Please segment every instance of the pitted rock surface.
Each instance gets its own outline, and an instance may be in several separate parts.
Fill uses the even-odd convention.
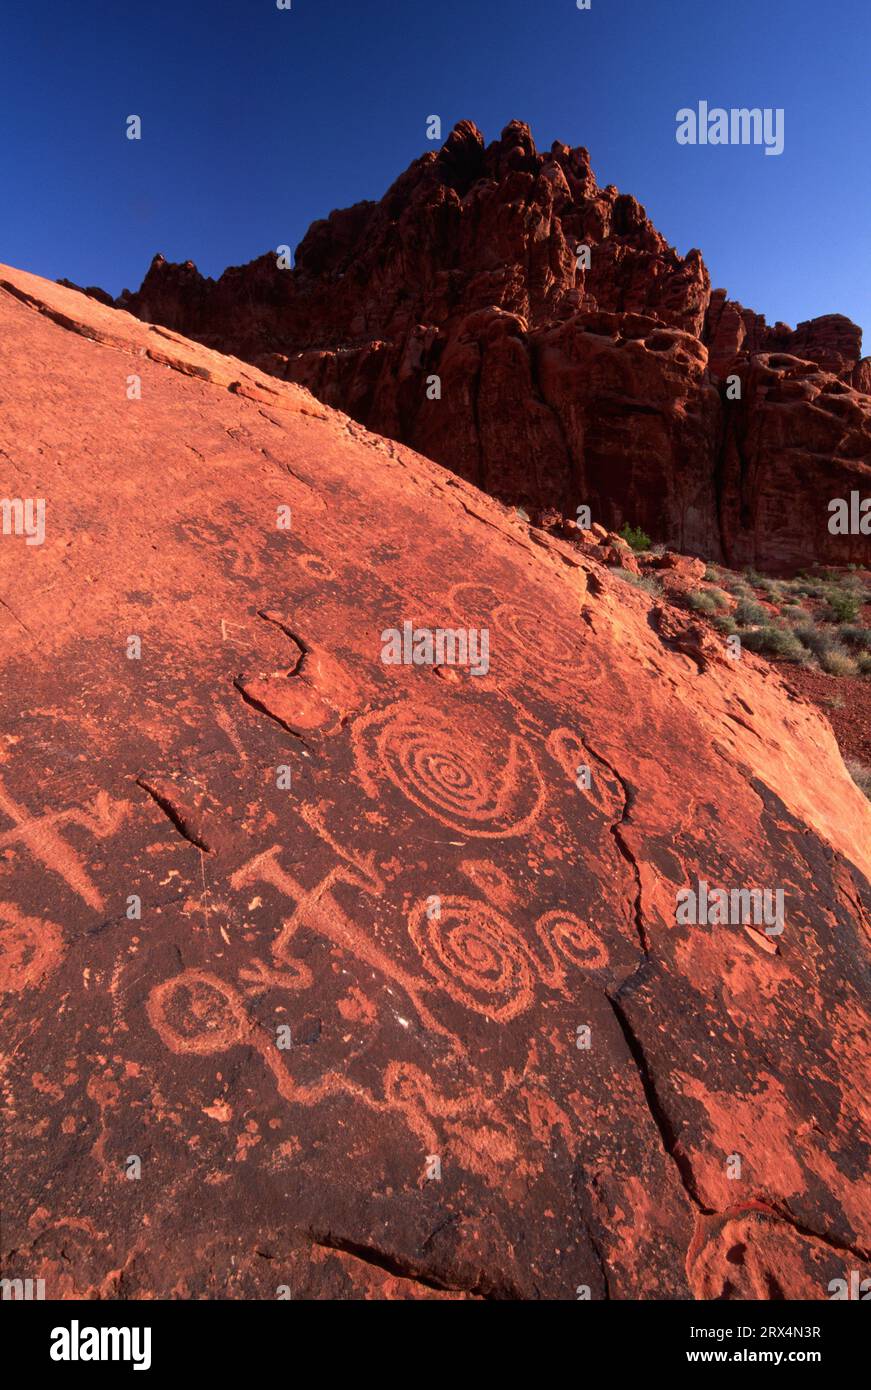
[[[681,616],[429,461],[316,403],[307,392],[67,289],[0,266],[0,456],[4,496],[46,499],[45,543],[0,536],[0,946],[6,1111],[2,1235],[4,1276],[45,1278],[47,1297],[486,1298],[826,1298],[828,1281],[864,1264],[869,1245],[866,1106],[871,810],[845,771],[828,723],[751,654],[738,663],[694,641]],[[742,927],[679,925],[675,895],[696,882],[784,889],[786,928],[776,940]],[[382,664],[382,632],[408,621],[421,628],[489,630],[490,671]]]

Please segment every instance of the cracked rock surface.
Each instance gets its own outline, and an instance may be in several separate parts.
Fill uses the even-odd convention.
[[[3,496],[46,499],[44,544],[0,536],[0,959],[6,1151],[2,1199],[3,1276],[45,1278],[47,1297],[578,1298],[821,1298],[846,1269],[868,1270],[867,1116],[871,810],[845,771],[828,723],[760,660],[682,650],[660,604],[429,461],[317,403],[306,391],[58,285],[0,266],[0,462]],[[742,926],[679,924],[676,895],[698,882],[784,890],[785,926],[777,941]],[[488,629],[489,671],[382,664],[382,632],[407,622],[431,629]]]

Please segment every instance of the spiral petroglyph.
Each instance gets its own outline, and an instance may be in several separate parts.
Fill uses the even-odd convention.
[[[409,932],[429,973],[452,999],[498,1022],[505,1022],[524,1012],[532,1003],[535,984],[539,983],[566,994],[566,965],[580,971],[595,971],[609,965],[608,949],[583,920],[567,909],[550,910],[536,921],[536,944],[533,948],[511,923],[488,904],[459,896],[441,898],[438,915],[427,912],[427,901],[417,904],[409,918]]]
[[[544,982],[561,989],[565,982],[565,971],[561,962],[567,963],[581,970],[599,970],[609,965],[609,953],[604,943],[582,919],[566,909],[556,909],[545,914],[536,922],[536,932],[549,961],[549,965],[542,965],[540,973]]]
[[[494,609],[493,622],[497,634],[506,638],[527,661],[537,667],[543,667],[557,674],[567,675],[576,669],[579,654],[584,642],[576,632],[566,626],[565,616],[555,613],[550,614],[527,605],[514,602],[510,604],[500,604]]]
[[[426,968],[452,999],[496,1021],[504,1022],[525,1011],[532,999],[534,981],[533,968],[524,941],[508,921],[486,904],[463,897],[442,897],[438,917],[428,917],[425,903],[418,905],[409,917],[409,931]]]
[[[474,583],[465,583],[453,587],[449,596],[453,612],[465,622],[487,626],[491,632],[491,658],[494,670],[503,669],[506,653],[512,666],[518,659],[534,674],[573,679],[585,647],[584,635],[567,612],[556,609],[547,599],[535,603],[513,600],[506,604],[490,586]]]
[[[538,764],[526,741],[515,735],[496,740],[484,722],[465,710],[462,730],[436,709],[416,707],[413,712],[398,704],[362,717],[352,729],[358,774],[366,793],[377,798],[381,781],[386,777],[409,801],[451,829],[482,838],[502,838],[525,833],[535,823],[544,801],[545,790]]]

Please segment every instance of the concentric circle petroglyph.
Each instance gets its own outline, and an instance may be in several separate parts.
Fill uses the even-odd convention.
[[[368,795],[376,798],[385,779],[394,785],[408,800],[452,829],[481,838],[502,838],[525,833],[534,824],[544,803],[545,790],[538,764],[526,741],[517,736],[493,740],[484,724],[470,717],[468,726],[461,729],[436,709],[416,707],[413,712],[396,705],[362,717],[354,726],[353,737],[358,775]]]
[[[500,604],[494,609],[493,620],[497,635],[505,637],[526,660],[567,676],[576,671],[579,653],[584,643],[574,630],[566,625],[565,616],[520,603]],[[497,639],[491,636],[491,646]]]
[[[170,1050],[179,1053],[207,1054],[228,1049],[240,1043],[253,1041],[254,1025],[246,1013],[239,997],[233,987],[208,972],[192,969],[159,984],[151,991],[146,1006],[150,1022]]]
[[[515,599],[508,603],[491,587],[474,582],[454,586],[448,597],[452,610],[462,622],[488,628],[491,632],[491,656],[497,652],[500,637],[508,644],[514,657],[520,656],[526,662],[545,666],[555,672],[568,674],[577,668],[578,656],[584,645],[583,635],[579,634],[567,613],[554,607],[549,599],[542,596],[534,603]]]
[[[524,941],[508,921],[486,904],[463,897],[443,897],[437,914],[427,914],[426,904],[419,904],[409,917],[409,931],[426,968],[452,999],[496,1021],[504,1022],[523,1012],[532,1000],[534,979],[532,966]]]
[[[301,554],[296,557],[299,567],[306,573],[315,578],[323,580],[335,580],[336,572],[326,559],[320,555],[310,554]]]

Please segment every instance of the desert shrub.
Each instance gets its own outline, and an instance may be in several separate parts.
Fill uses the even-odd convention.
[[[765,623],[769,616],[767,610],[751,598],[741,598],[737,606],[735,617],[740,625]]]
[[[805,609],[799,604],[787,603],[780,610],[783,617],[792,621],[801,621],[807,619],[809,615]]]
[[[806,618],[804,622],[795,626],[792,630],[797,639],[819,659],[822,655],[830,649],[833,640],[832,635],[821,630],[810,620]]]
[[[776,659],[795,662],[800,662],[808,658],[808,650],[789,628],[769,624],[758,628],[742,631],[740,635],[742,643],[747,649]]]
[[[871,768],[855,759],[846,759],[846,767],[852,778],[863,794],[871,800]]]
[[[871,676],[871,651],[862,651],[855,657],[858,673],[863,676]]]
[[[871,652],[871,627],[864,627],[859,623],[842,623],[838,629],[838,636],[840,640],[860,652]]]
[[[784,600],[786,592],[785,587],[781,581],[769,578],[761,578],[757,587],[767,594],[773,603],[778,603]]]
[[[851,646],[864,651],[871,651],[871,629],[860,625],[845,624],[840,627],[839,634],[840,638]]]
[[[862,604],[860,595],[845,589],[831,589],[826,595],[828,607],[825,616],[829,621],[841,623],[851,623],[858,617]]]
[[[660,582],[652,576],[640,576],[621,568],[617,567],[610,571],[614,575],[637,588],[642,590],[653,596],[661,596],[662,590]]]
[[[721,615],[714,618],[713,622],[717,629],[727,635],[732,635],[738,631],[738,626],[734,619],[731,615]]]
[[[641,528],[633,527],[627,524],[622,529],[619,534],[630,546],[635,552],[641,552],[649,550],[651,545],[651,539]]]
[[[829,674],[839,676],[856,675],[858,669],[856,661],[849,651],[832,632],[821,629],[810,621],[793,629],[794,635],[813,653],[822,669]]]
[[[818,658],[822,669],[829,674],[835,676],[851,676],[858,674],[858,667],[855,658],[842,646],[838,643],[833,643],[831,647]]]
[[[746,583],[755,588],[759,588],[764,582],[763,577],[753,567],[746,567],[743,573]]]
[[[688,594],[687,599],[688,605],[693,611],[710,615],[717,613],[719,605],[711,592],[704,590],[699,590]]]

